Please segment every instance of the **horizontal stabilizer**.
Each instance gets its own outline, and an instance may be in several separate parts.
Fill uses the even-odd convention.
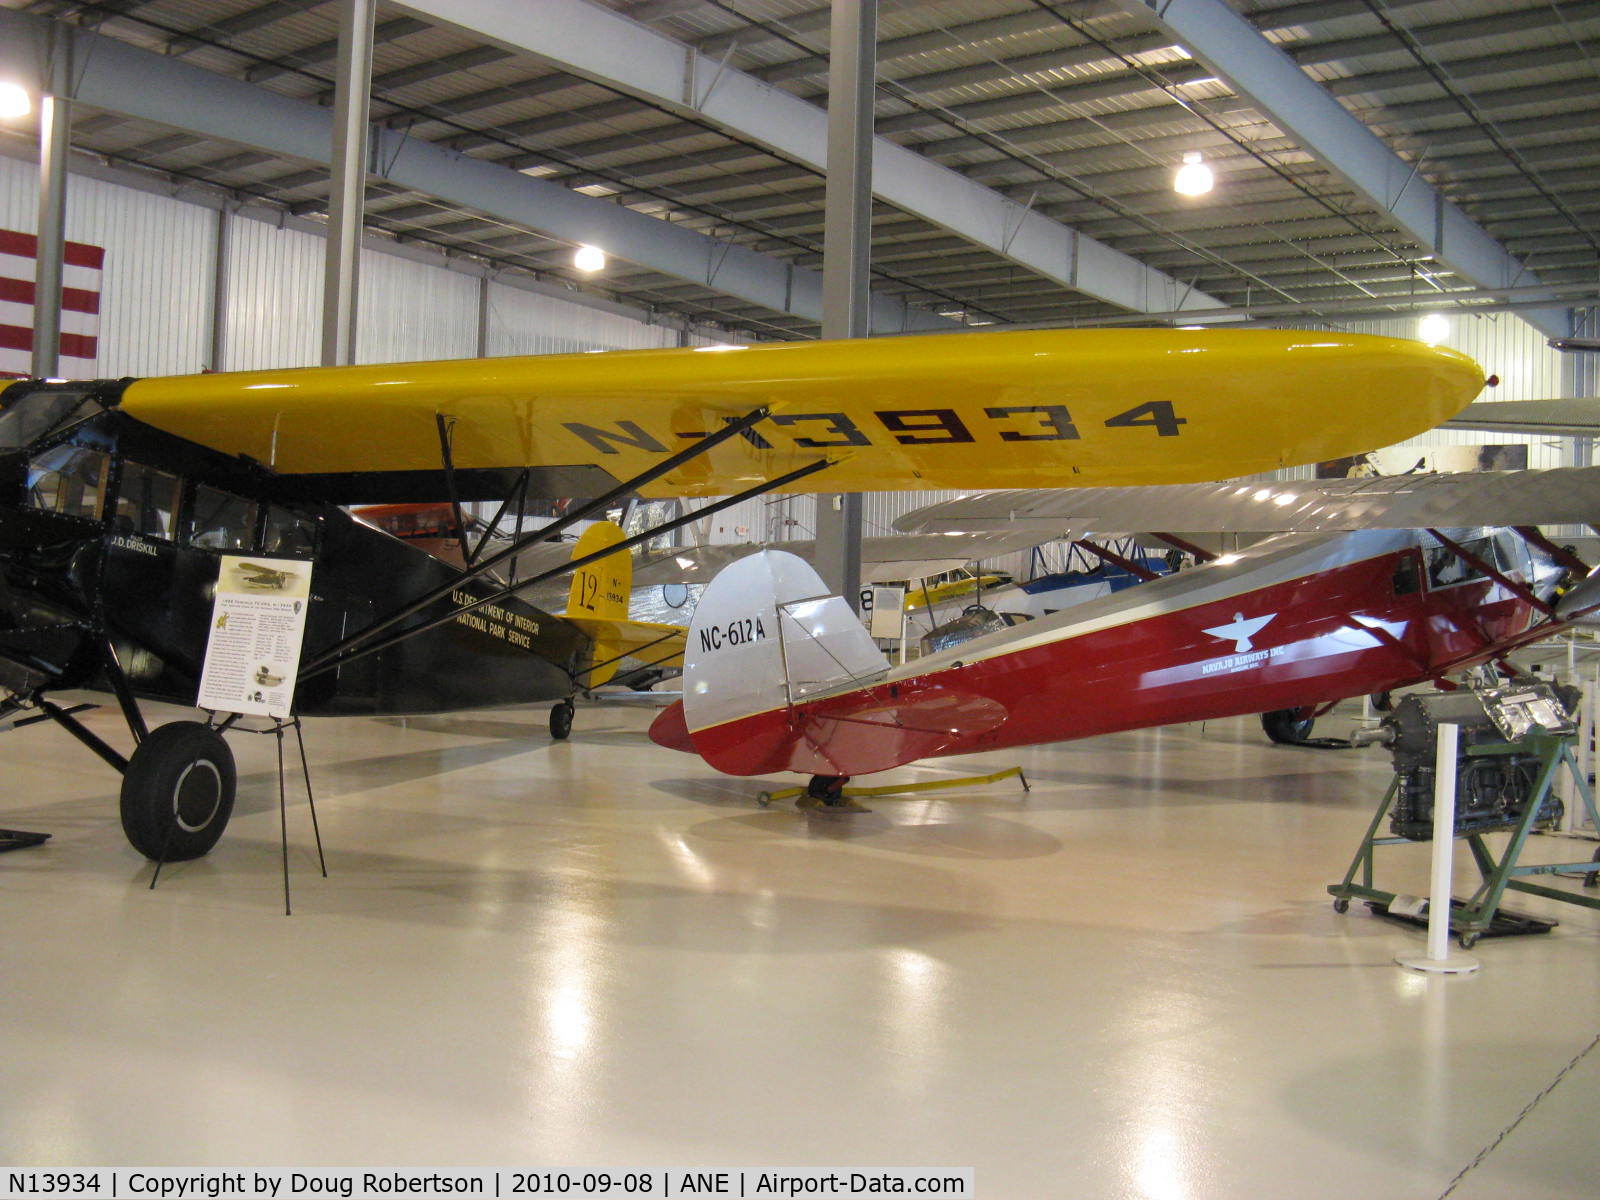
[[[575,617],[568,613],[565,619],[598,642],[605,642],[615,654],[632,656],[651,666],[674,668],[682,666],[686,632],[683,626],[652,622],[610,618]]]

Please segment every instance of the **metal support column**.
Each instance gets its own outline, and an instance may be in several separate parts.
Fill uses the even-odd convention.
[[[477,295],[477,323],[475,343],[475,357],[480,358],[488,357],[490,325],[492,279],[486,274],[480,277]]]
[[[345,365],[355,361],[358,277],[368,146],[368,119],[375,10],[375,0],[341,0],[332,151],[332,186],[325,257],[325,275],[321,365]]]
[[[834,0],[831,19],[829,85],[827,173],[825,200],[822,337],[826,339],[863,337],[869,334],[872,169],[877,0]],[[823,493],[817,497],[816,532],[816,564],[822,579],[854,608],[860,607],[862,516],[860,494]]]
[[[214,248],[215,255],[211,284],[211,319],[205,366],[210,371],[219,372],[224,370],[227,347],[227,305],[230,249],[233,215],[225,204],[218,209]]]
[[[47,91],[41,101],[39,133],[39,178],[31,372],[36,377],[52,377],[59,374],[67,160],[70,152],[71,31],[51,25],[46,75]]]

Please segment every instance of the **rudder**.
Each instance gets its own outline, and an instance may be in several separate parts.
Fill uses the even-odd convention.
[[[881,672],[887,663],[847,602],[829,592],[810,564],[789,553],[766,550],[736,561],[717,575],[704,591],[691,622],[685,656],[683,718],[694,747],[710,765],[730,774],[752,774],[785,768],[796,740],[787,720],[790,706],[824,690]]]
[[[632,559],[630,550],[622,550],[575,569],[570,587],[566,615],[624,622],[628,620],[632,585]],[[584,688],[597,687],[609,681],[617,671],[620,640],[597,633],[593,639],[589,662],[594,668],[584,678]],[[599,521],[587,528],[573,547],[574,561],[621,543],[626,537],[618,525],[609,521]]]

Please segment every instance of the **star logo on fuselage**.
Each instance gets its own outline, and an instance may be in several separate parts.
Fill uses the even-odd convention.
[[[1242,613],[1235,612],[1233,621],[1228,624],[1204,629],[1205,633],[1223,640],[1233,640],[1235,644],[1235,653],[1244,653],[1252,650],[1252,639],[1276,617],[1276,613],[1256,618],[1246,619]]]

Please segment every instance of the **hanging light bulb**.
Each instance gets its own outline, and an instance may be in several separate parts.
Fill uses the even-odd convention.
[[[598,247],[586,243],[577,247],[573,257],[574,266],[579,270],[588,273],[598,272],[605,268],[607,260],[605,253]]]
[[[1183,165],[1176,171],[1173,181],[1173,188],[1177,193],[1187,196],[1199,196],[1210,192],[1213,187],[1213,172],[1204,163],[1202,155],[1196,150],[1183,154]]]
[[[1436,345],[1448,338],[1451,328],[1448,318],[1438,313],[1428,313],[1421,317],[1418,323],[1418,336],[1421,341],[1429,345]]]
[[[32,103],[28,91],[15,82],[0,82],[0,119],[16,119],[28,115],[32,109]]]

